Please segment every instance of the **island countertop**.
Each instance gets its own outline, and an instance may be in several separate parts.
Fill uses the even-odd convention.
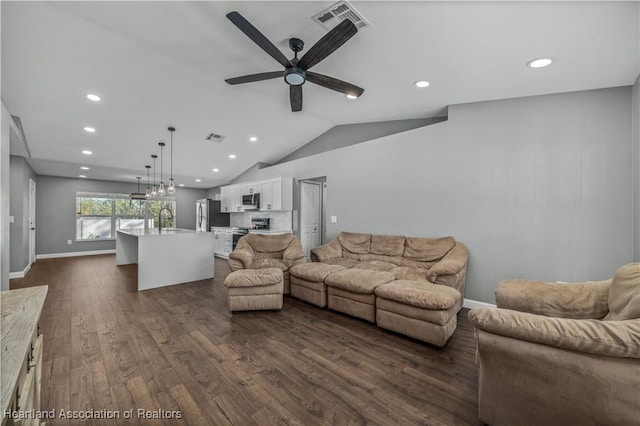
[[[137,263],[138,278],[137,283],[139,291],[148,289],[213,278],[214,274],[214,237],[212,232],[198,232],[192,230],[168,228],[158,232],[158,229],[120,230],[116,233],[116,264],[121,265]]]
[[[197,232],[195,230],[176,228],[167,228],[160,230],[156,228],[149,228],[147,229],[121,229],[117,231],[128,235],[136,237],[157,236],[177,235],[186,234],[194,234]]]

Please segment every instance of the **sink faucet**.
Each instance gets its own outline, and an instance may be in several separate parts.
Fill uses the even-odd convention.
[[[164,207],[166,208],[161,208],[159,212],[158,223],[158,228],[160,233],[162,226],[162,212],[166,210],[167,211],[169,212],[170,216],[171,219],[175,218],[174,217],[172,212],[171,209]]]

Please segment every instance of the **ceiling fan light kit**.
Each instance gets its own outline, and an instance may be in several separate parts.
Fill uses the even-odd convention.
[[[290,87],[290,103],[292,112],[302,111],[302,85],[307,81],[344,94],[353,98],[358,98],[364,92],[362,88],[335,78],[309,71],[309,69],[330,55],[357,33],[358,29],[351,20],[345,19],[328,32],[299,59],[297,54],[304,49],[304,42],[297,38],[289,38],[289,47],[294,53],[294,58],[289,59],[255,27],[241,15],[236,10],[226,15],[229,20],[258,46],[284,67],[284,71],[275,71],[246,75],[224,80],[229,84],[233,85],[259,81],[282,77]]]

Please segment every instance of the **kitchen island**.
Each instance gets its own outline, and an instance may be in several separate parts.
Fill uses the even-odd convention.
[[[138,291],[195,281],[214,277],[214,242],[213,233],[182,229],[164,229],[160,231],[155,229],[118,230],[116,236],[116,265],[138,263]]]

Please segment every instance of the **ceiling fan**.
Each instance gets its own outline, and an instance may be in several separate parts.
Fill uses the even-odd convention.
[[[277,71],[246,75],[224,80],[229,84],[233,85],[284,77],[285,82],[290,86],[290,100],[292,112],[302,111],[302,85],[308,81],[326,88],[334,90],[349,96],[359,97],[363,93],[364,89],[338,79],[310,71],[309,69],[331,54],[357,33],[357,27],[348,19],[343,21],[326,34],[299,59],[297,53],[303,50],[304,42],[297,38],[289,38],[289,46],[294,53],[294,58],[288,60],[281,51],[237,11],[226,14],[227,18],[255,43],[284,67],[284,71]]]

